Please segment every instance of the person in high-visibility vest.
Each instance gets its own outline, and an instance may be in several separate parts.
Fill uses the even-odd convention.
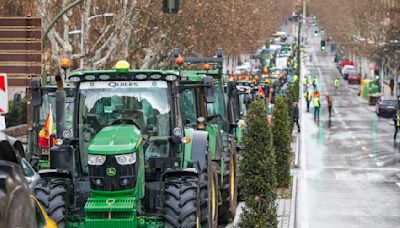
[[[339,88],[340,82],[339,78],[337,77],[334,82],[335,89],[335,93],[337,93]]]
[[[307,90],[309,82],[308,80],[308,76],[306,75],[305,75],[303,80],[303,84],[304,90]]]
[[[318,83],[318,79],[314,76],[313,83],[313,87],[315,92],[317,89]]]
[[[307,112],[309,112],[310,103],[312,99],[312,94],[308,89],[306,93],[305,92],[305,96],[307,107]]]
[[[320,98],[319,96],[315,96],[313,101],[314,109],[314,121],[320,120],[319,119],[319,115],[321,103],[320,105]]]
[[[394,126],[395,124],[395,128],[394,141],[396,138],[397,134],[400,127],[400,109],[398,109],[396,114],[393,116]]]
[[[296,73],[293,77],[292,81],[294,82],[292,83],[296,83],[298,79],[298,75]]]

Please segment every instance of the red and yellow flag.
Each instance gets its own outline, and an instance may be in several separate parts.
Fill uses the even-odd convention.
[[[50,145],[50,138],[54,133],[54,122],[51,107],[47,116],[45,124],[43,128],[39,133],[39,145],[42,147],[49,147]]]
[[[262,97],[265,97],[265,94],[261,85],[259,85],[258,92]]]

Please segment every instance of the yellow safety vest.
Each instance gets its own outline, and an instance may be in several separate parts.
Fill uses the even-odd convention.
[[[313,80],[313,85],[318,85],[318,80],[316,79]]]
[[[315,97],[314,100],[314,107],[319,108],[320,104],[319,101],[319,97]]]
[[[303,84],[306,85],[308,84],[308,79],[306,78],[303,79]]]
[[[305,96],[307,101],[311,101],[312,97],[312,94],[309,92],[305,94],[307,95]]]
[[[339,86],[340,82],[339,79],[336,79],[334,83],[336,85],[334,86]]]
[[[399,127],[400,127],[400,117],[397,113],[396,118],[396,126]]]

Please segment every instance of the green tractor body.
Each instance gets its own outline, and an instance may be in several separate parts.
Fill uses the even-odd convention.
[[[65,128],[73,133],[70,138],[62,138],[62,144],[50,149],[49,160],[51,170],[41,170],[42,180],[35,189],[36,196],[51,216],[57,214],[56,222],[62,227],[141,227],[145,228],[156,227],[217,227],[218,223],[219,180],[218,175],[222,169],[215,160],[219,159],[215,145],[223,145],[222,138],[215,142],[216,135],[222,134],[218,125],[208,125],[210,133],[185,124],[181,96],[190,89],[200,90],[209,99],[205,104],[210,104],[214,99],[212,80],[208,75],[187,86],[181,79],[178,71],[138,70],[127,70],[121,71],[111,70],[76,72],[69,76],[70,80],[76,82],[72,129]],[[55,209],[50,205],[56,204],[60,206]]]

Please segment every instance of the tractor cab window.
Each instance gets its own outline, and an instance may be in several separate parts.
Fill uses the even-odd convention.
[[[40,105],[39,116],[39,127],[41,128],[44,126],[45,122],[50,110],[52,111],[53,118],[55,119],[56,117],[56,92],[51,92],[53,93],[49,93],[43,94],[43,102],[41,107]],[[67,96],[65,101],[65,129],[72,129],[74,101],[74,97],[69,97]]]
[[[207,104],[207,108],[208,118],[211,123],[215,123],[220,124],[224,123],[226,117],[225,116],[225,111],[224,96],[223,89],[218,82],[215,85],[215,94],[214,92],[215,97],[215,101],[216,102]]]
[[[181,93],[180,97],[182,108],[181,108],[183,115],[183,119],[185,123],[186,126],[195,126],[197,123],[197,110],[195,98],[195,91],[193,90],[185,90],[185,91]]]
[[[80,97],[78,127],[81,152],[83,158],[82,161],[84,172],[87,172],[87,150],[94,137],[104,128],[108,126],[125,124],[134,125],[139,129],[145,142],[145,157],[167,157],[169,153],[168,141],[170,134],[170,102],[167,83],[163,81],[141,82],[130,82],[113,81],[109,82],[83,82],[80,86]]]

